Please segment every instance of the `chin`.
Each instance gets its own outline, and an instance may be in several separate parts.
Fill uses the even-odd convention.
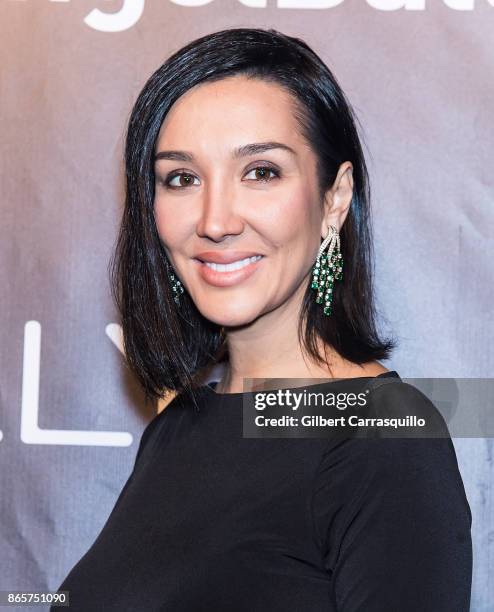
[[[246,303],[246,300],[228,300],[228,304],[225,304],[225,300],[210,300],[207,304],[195,303],[198,309],[204,317],[220,326],[229,327],[234,327],[247,325],[255,320],[258,316],[262,314],[262,309],[251,303]]]

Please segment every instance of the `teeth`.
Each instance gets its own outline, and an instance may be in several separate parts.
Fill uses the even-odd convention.
[[[260,259],[263,256],[259,255],[251,257],[227,264],[221,264],[210,262],[204,262],[206,266],[216,271],[221,272],[228,272],[237,270],[242,268]]]

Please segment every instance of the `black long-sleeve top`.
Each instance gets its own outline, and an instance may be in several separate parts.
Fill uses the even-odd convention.
[[[149,423],[142,434],[133,471],[126,482],[111,513],[91,548],[75,565],[58,589],[69,591],[70,611],[138,612],[465,612],[469,611],[472,566],[471,517],[451,438],[255,439],[242,436],[242,393],[218,394],[211,385],[202,386],[198,410],[178,396]],[[416,388],[402,381],[394,370],[376,378],[396,377],[396,384],[386,384],[372,392],[372,400],[392,411],[431,410],[432,403]],[[310,390],[336,389],[346,379],[310,386]]]

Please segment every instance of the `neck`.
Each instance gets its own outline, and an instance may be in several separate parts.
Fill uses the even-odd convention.
[[[328,364],[317,364],[304,352],[297,335],[298,317],[302,296],[298,303],[295,300],[257,318],[252,324],[239,327],[225,327],[229,357],[224,376],[215,389],[220,393],[236,393],[244,391],[244,378],[300,378],[304,379],[325,378],[346,378],[356,376],[365,376],[361,366],[344,360],[336,351],[327,346]],[[324,358],[324,346],[320,343],[320,353]]]

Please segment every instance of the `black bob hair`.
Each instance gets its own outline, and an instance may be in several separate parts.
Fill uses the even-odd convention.
[[[377,329],[372,278],[373,274],[369,182],[367,169],[356,126],[358,119],[330,70],[305,42],[272,29],[232,28],[208,34],[191,42],[173,54],[150,77],[136,100],[128,122],[125,147],[126,196],[120,230],[109,265],[111,292],[122,320],[124,347],[127,363],[143,388],[147,400],[161,398],[171,391],[193,394],[201,384],[200,373],[229,356],[223,329],[200,314],[186,290],[180,297],[180,307],[175,302],[167,272],[170,264],[158,234],[154,218],[154,157],[157,138],[163,121],[173,104],[193,86],[237,75],[264,80],[281,86],[292,95],[301,132],[311,146],[318,160],[317,175],[321,201],[325,191],[333,185],[340,164],[348,160],[353,164],[354,191],[351,205],[340,232],[344,270],[343,281],[334,284],[333,315],[325,316],[308,283],[302,306],[298,329],[299,338],[306,352],[318,363],[328,363],[317,350],[317,336],[352,363],[361,364],[378,359],[387,359],[395,346],[395,340],[381,340]]]

